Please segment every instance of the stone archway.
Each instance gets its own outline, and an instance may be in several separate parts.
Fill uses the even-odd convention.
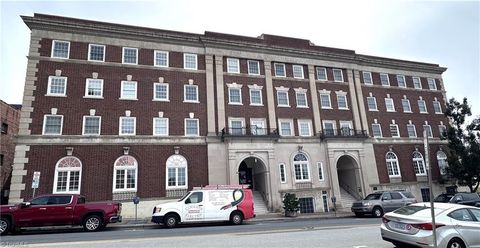
[[[266,167],[262,161],[258,158],[251,156],[242,160],[242,161],[238,167],[238,178],[240,184],[249,184],[253,191],[257,191],[263,194],[267,193],[267,171]]]
[[[362,198],[362,192],[361,181],[358,163],[354,158],[348,155],[343,155],[338,159],[336,164],[338,179],[340,190],[347,193],[352,197],[358,200]],[[342,198],[347,198],[348,196],[342,195]]]

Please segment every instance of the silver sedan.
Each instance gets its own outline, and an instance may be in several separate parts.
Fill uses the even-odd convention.
[[[398,247],[433,247],[433,227],[431,215],[430,202],[412,204],[398,209],[393,212],[384,215],[381,227],[381,235],[383,239],[392,243]],[[443,203],[434,203],[435,220],[437,243],[437,248],[473,248],[475,247],[480,248],[480,208],[462,205]]]

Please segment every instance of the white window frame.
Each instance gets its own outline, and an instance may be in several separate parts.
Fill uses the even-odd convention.
[[[199,120],[198,118],[185,118],[184,121],[184,136],[187,137],[197,137],[201,135],[199,135],[200,131]],[[192,121],[196,121],[197,125],[197,133],[195,134],[187,134],[187,122],[188,120]]]
[[[119,119],[119,136],[132,136],[136,135],[136,117],[126,116],[121,116]],[[125,120],[126,119],[132,119],[134,120],[133,125],[134,125],[133,129],[133,133],[122,133],[122,128],[123,120]]]
[[[412,160],[414,168],[415,175],[418,176],[423,176],[427,175],[426,167],[425,164],[423,155],[420,152],[416,151],[412,154]],[[415,167],[419,167],[418,168],[419,173],[415,172]],[[419,154],[420,156],[418,159],[417,157],[416,159],[415,154]],[[423,173],[421,173],[421,166],[423,169]]]
[[[306,89],[294,89],[296,98],[296,107],[299,108],[309,108],[308,104],[307,91]],[[299,99],[298,95],[303,95],[303,96],[305,100],[305,105],[300,105],[298,99]]]
[[[332,109],[331,98],[330,93],[320,92],[320,105],[321,109]],[[329,101],[329,106],[324,106],[322,103],[322,96],[327,96]]]
[[[310,182],[311,180],[310,164],[310,160],[308,156],[306,154],[302,153],[296,153],[292,159],[293,172],[294,176],[295,182]],[[299,154],[302,154],[308,160],[306,161],[294,161],[295,156]],[[295,165],[299,165],[300,171],[301,179],[297,179],[296,175]],[[304,174],[303,168],[304,169],[302,165],[305,164],[306,162],[307,174],[308,178],[307,179],[303,178]]]
[[[290,107],[289,98],[289,90],[287,89],[281,89],[281,90],[277,88],[277,92],[276,90],[277,96],[277,106],[280,107]],[[286,95],[286,99],[287,103],[285,104],[281,104],[280,101],[279,93],[285,93]]]
[[[167,83],[154,83],[153,92],[153,101],[162,101],[169,102],[169,84]],[[156,90],[157,86],[166,86],[166,98],[157,98],[156,94]]]
[[[198,58],[197,54],[185,53],[184,52],[183,59],[184,65],[184,69],[193,70],[198,70]],[[195,67],[187,67],[187,64],[186,60],[187,56],[191,56],[195,57]]]
[[[275,75],[273,76],[278,77],[286,77],[286,68],[284,63],[274,63],[274,73]],[[283,75],[277,75],[277,66],[282,66],[283,68]]]
[[[43,120],[42,135],[62,135],[63,131],[63,125],[64,117],[65,116],[61,115],[45,114]],[[48,117],[61,117],[60,128],[60,133],[45,133],[46,129],[46,122]]]
[[[352,135],[353,125],[352,121],[339,121],[339,131],[342,136],[350,136]],[[348,132],[345,133],[346,130],[343,129],[348,126]]]
[[[373,81],[371,72],[367,72],[365,71],[361,74],[363,74],[363,80],[364,84],[369,85],[373,85]],[[366,78],[366,75],[368,75],[369,81],[368,83],[365,79],[366,79]]]
[[[344,80],[343,71],[342,69],[338,69],[334,68],[333,71],[334,82],[345,82]],[[335,76],[335,72],[337,72],[340,71],[341,79],[342,80],[337,80]]]
[[[235,58],[227,58],[227,72],[230,73],[236,73],[236,74],[240,73],[240,63],[239,59]],[[234,68],[235,67],[237,68]]]
[[[279,132],[280,136],[284,136],[288,137],[295,136],[293,121],[292,119],[278,119],[278,124],[279,122],[278,128],[279,126]],[[290,135],[284,134],[283,131],[282,127],[282,123],[289,123]]]
[[[153,131],[152,129],[153,136],[163,136],[161,137],[169,136],[169,118],[161,117],[157,117],[153,118]],[[166,121],[166,133],[162,134],[156,133],[156,127],[157,121]]]
[[[376,97],[371,96],[372,97],[368,96],[370,97],[367,97],[367,106],[369,111],[378,111],[378,106],[376,101]],[[373,100],[375,104],[375,109],[371,109],[369,103],[368,105],[368,101],[369,99],[373,99]]]
[[[279,170],[280,182],[283,184],[287,183],[287,175],[286,164],[284,163],[280,163],[279,166]],[[282,178],[282,173],[283,175],[283,181]]]
[[[318,176],[319,181],[323,182],[324,180],[325,182],[325,176],[323,167],[323,163],[321,162],[317,162]],[[320,176],[321,174],[321,178]]]
[[[298,131],[298,135],[304,137],[311,137],[312,135],[312,121],[307,119],[298,119],[297,122]],[[308,134],[302,134],[301,124],[307,124],[308,128]]]
[[[67,88],[67,82],[68,78],[67,77],[59,76],[49,76],[48,81],[48,85],[47,92],[46,96],[66,96]],[[64,79],[64,93],[51,93],[51,83],[53,79]]]
[[[103,79],[99,79],[87,78],[86,81],[85,89],[85,93],[84,98],[98,98],[103,99],[103,91],[104,81]],[[101,82],[101,91],[99,96],[95,95],[90,95],[88,94],[89,90],[89,82],[93,80],[97,80]]]
[[[139,100],[137,99],[138,91],[138,85],[137,81],[130,81],[124,80],[122,81],[121,82],[121,95],[119,99],[124,100]],[[132,96],[131,98],[124,96],[124,83],[134,83],[135,85],[135,95],[134,99]]]
[[[436,84],[436,80],[433,78],[427,78],[428,86],[430,90],[437,90]],[[433,83],[432,85],[432,81],[433,79]],[[433,84],[433,88],[432,86]]]
[[[436,101],[433,101],[433,105],[435,114],[443,114],[441,104],[438,100],[434,100]],[[438,112],[435,106],[438,106],[438,108],[440,111]]]
[[[402,99],[402,108],[404,113],[412,113],[412,111],[409,99]],[[404,102],[408,103],[408,109],[410,110],[406,111],[405,110],[405,109]]]
[[[389,125],[390,129],[391,137],[394,138],[399,138],[401,137],[399,128],[398,124],[391,124]],[[394,136],[392,132],[392,128],[393,126],[396,130],[397,135]]]
[[[330,120],[323,120],[322,122],[323,132],[326,133],[325,129],[326,130],[327,130],[325,126],[325,124],[332,124],[333,130],[333,135],[337,135],[336,121]]]
[[[106,52],[106,47],[105,45],[97,44],[91,44],[93,43],[89,44],[88,53],[88,61],[99,62],[105,62]],[[95,60],[91,58],[91,50],[92,46],[103,47],[103,56],[102,60]]]
[[[444,135],[443,132],[447,132],[447,127],[445,125],[441,124],[442,125],[438,125],[439,135],[441,137],[445,136]]]
[[[162,67],[166,68],[169,67],[169,52],[167,51],[155,50],[154,53],[154,66],[158,67]],[[166,55],[166,65],[161,65],[157,63],[157,55],[161,53]]]
[[[85,115],[87,116],[83,116],[82,131],[82,135],[89,136],[97,136],[101,134],[101,116],[89,115]],[[87,118],[97,118],[99,119],[98,132],[99,133],[93,134],[88,133],[90,134],[85,133],[86,121]]]
[[[397,86],[402,88],[406,88],[407,87],[406,82],[405,76],[403,75],[396,75],[397,81]],[[402,78],[403,80],[403,84],[404,84],[403,86],[399,84],[401,83],[398,82],[400,82],[399,78]]]
[[[228,91],[229,105],[243,105],[242,92],[242,85],[234,84],[227,84]],[[239,102],[234,102],[232,101],[232,97],[231,90],[238,90],[239,94]]]
[[[433,138],[433,131],[431,127],[431,125],[425,124],[423,126],[424,130],[427,129],[427,135],[429,138]]]
[[[58,40],[53,40],[52,43],[51,54],[51,58],[65,59],[69,59],[69,57],[71,45],[70,41]],[[67,57],[62,57],[54,56],[55,45],[57,42],[60,43],[66,43],[68,44],[68,48]]]
[[[382,138],[383,136],[382,128],[380,123],[372,123],[372,136],[375,138]],[[380,136],[375,136],[374,127],[375,126],[377,126],[380,133]]]
[[[417,138],[418,136],[417,137],[416,126],[413,124],[407,124],[407,133],[409,138]],[[416,136],[411,136],[409,131],[408,130],[409,125],[411,127],[413,127],[413,131],[415,135]]]
[[[123,155],[116,159],[115,163],[114,161],[113,180],[112,191],[113,193],[122,192],[137,192],[138,184],[138,162],[136,159],[129,155]],[[117,171],[119,171],[121,170],[125,171],[125,175],[123,188],[116,189],[116,179]],[[128,175],[127,171],[134,169],[135,171],[135,187],[133,188],[127,188],[127,175]],[[118,161],[122,158],[127,156],[130,157],[134,159],[134,165],[130,166],[117,166]]]
[[[240,118],[230,117],[228,118],[229,128],[229,133],[231,134],[238,135],[238,133],[233,128],[233,122],[240,122],[241,124],[241,129],[239,134],[244,135],[245,135],[246,131],[245,118]]]
[[[293,77],[297,79],[304,79],[305,75],[304,77],[304,69],[302,65],[292,65],[292,67]],[[299,67],[301,74],[300,78],[297,74],[296,76],[296,69],[298,69]]]
[[[422,87],[421,78],[419,77],[412,77],[412,81],[415,89],[422,89]],[[418,85],[416,84],[415,83],[416,78],[418,81]]]
[[[185,84],[184,87],[184,101],[182,102],[191,103],[199,103],[199,98],[198,85],[189,84]],[[186,88],[189,87],[195,87],[196,89],[196,100],[187,100],[187,96],[186,91],[187,93]]]
[[[138,65],[138,56],[139,58],[138,48],[126,47],[122,47],[122,64]],[[127,62],[125,62],[125,50],[127,49],[131,49],[136,51],[136,58],[135,63]]]
[[[169,157],[166,162],[165,181],[165,186],[167,190],[176,189],[188,189],[188,162],[184,156],[177,154],[176,154]],[[170,168],[174,168],[175,170],[175,186],[169,186],[168,173],[168,172]],[[184,168],[185,170],[185,185],[178,185],[179,172],[178,168]]]
[[[82,169],[82,165],[81,160],[76,157],[72,156],[67,156],[58,160],[55,167],[55,171],[53,187],[53,194],[80,194],[81,189]],[[58,183],[58,173],[60,172],[67,172],[67,179],[66,183],[67,187],[66,191],[58,191],[57,185]],[[70,180],[71,172],[75,172],[77,171],[79,172],[78,189],[79,190],[70,190]],[[80,165],[80,167],[59,167],[60,163],[60,162],[65,159],[73,159],[77,160]]]
[[[267,134],[266,125],[266,119],[264,118],[250,118],[250,127],[252,135],[265,135]],[[255,126],[257,128],[261,128],[260,131],[256,129],[254,131],[253,127]],[[258,125],[258,123],[261,123],[261,125]],[[261,127],[258,127],[259,126]]]
[[[345,93],[340,93],[338,92],[336,93],[337,97],[337,105],[339,110],[349,110],[348,103],[347,95],[346,91]],[[341,107],[340,104],[340,98],[344,98],[345,100],[345,105],[346,105],[345,107]]]
[[[380,73],[380,82],[382,86],[390,86],[389,74],[384,73]],[[386,76],[386,85],[382,79],[382,76]]]
[[[426,101],[424,100],[418,100],[417,102],[418,104],[420,114],[421,113],[428,114],[428,110],[426,105]],[[422,111],[421,105],[423,105],[425,107],[425,111]]]
[[[390,151],[388,152],[387,152],[385,156],[387,171],[389,178],[399,178],[401,177],[401,173],[399,164],[398,157],[394,152]],[[394,159],[392,158],[387,158],[387,156],[390,152],[392,154],[396,157]],[[389,167],[389,162],[392,169],[392,174],[390,174],[388,169]],[[399,174],[395,174],[394,165],[396,169],[398,173]]]
[[[445,170],[448,166],[448,158],[445,152],[438,150],[436,155],[438,167],[439,167],[439,171],[442,176],[446,175],[446,171]],[[442,166],[440,165],[443,163],[445,163]],[[439,162],[441,161],[441,160],[445,162]]]
[[[253,60],[247,60],[248,74],[251,75],[260,75],[261,71],[260,73],[260,65],[259,61]],[[251,70],[250,63],[256,63],[258,69],[258,73],[252,73]]]
[[[395,112],[395,108],[393,99],[391,98],[385,98],[385,102],[386,112]],[[391,109],[388,108],[389,104],[388,102],[392,103],[391,104]]]
[[[327,69],[324,67],[316,67],[316,72],[317,80],[324,81],[328,81]],[[323,70],[325,75],[325,78],[320,78],[319,70]]]
[[[250,105],[253,106],[263,106],[263,97],[262,92],[263,86],[259,86],[255,87],[255,85],[248,85],[249,89]],[[252,91],[258,91],[260,94],[260,103],[253,103],[252,98]]]

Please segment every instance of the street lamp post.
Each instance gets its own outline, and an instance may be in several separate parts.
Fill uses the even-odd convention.
[[[436,227],[435,218],[433,197],[434,197],[433,193],[432,180],[432,172],[430,164],[429,149],[428,131],[424,128],[423,134],[424,138],[425,159],[425,162],[427,167],[428,179],[430,200],[430,204],[432,223],[433,229],[432,227],[433,244],[433,248],[437,248]]]

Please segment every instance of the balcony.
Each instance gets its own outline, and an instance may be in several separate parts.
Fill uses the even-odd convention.
[[[363,139],[367,139],[368,137],[367,132],[364,130],[356,130],[349,128],[342,128],[340,129],[324,129],[319,135],[321,140],[332,138],[338,138],[342,139],[348,138],[346,139],[352,138]]]
[[[277,130],[278,129],[259,128],[255,126],[253,127],[231,128],[227,127],[221,130],[221,136],[223,142],[225,138],[231,137],[235,137],[256,138],[271,138],[276,139],[280,138],[280,136]]]

